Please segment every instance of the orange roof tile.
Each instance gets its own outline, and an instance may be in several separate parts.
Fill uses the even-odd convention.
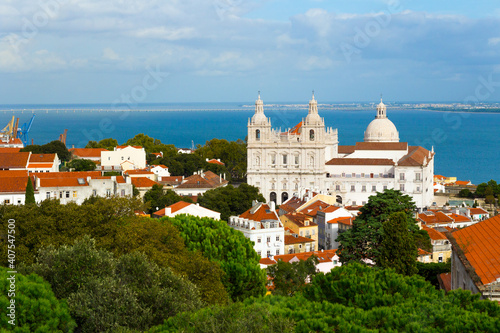
[[[471,184],[471,182],[469,181],[456,181],[455,184],[461,186],[466,186]]]
[[[408,154],[402,157],[398,162],[398,166],[420,166],[427,165],[430,159],[429,154],[432,158],[433,154],[429,151],[423,147],[415,146],[410,146]]]
[[[302,125],[303,125],[302,121],[296,125],[292,128],[290,129],[288,133],[298,135],[302,134],[301,133]]]
[[[129,147],[130,147],[138,149],[142,149],[144,147],[140,146],[136,146],[126,145],[123,145],[115,147],[118,149],[123,149]]]
[[[341,154],[350,154],[354,152],[355,150],[355,146],[351,145],[347,145],[341,146],[339,144],[338,149],[338,153]]]
[[[437,229],[426,227],[428,226],[423,225],[422,228],[423,230],[427,231],[431,240],[440,240],[447,239],[447,238],[443,233],[436,230]]]
[[[485,210],[481,208],[468,208],[469,211],[471,215],[487,214],[489,213]]]
[[[28,177],[28,173],[29,174],[27,170],[0,170],[0,178],[9,177]]]
[[[185,178],[184,181],[176,188],[207,188],[212,189],[228,183],[228,181],[223,179],[220,182],[221,177],[210,171],[206,171],[202,175],[196,174],[192,176]]]
[[[165,214],[166,208],[170,208],[171,209],[171,213],[174,213],[182,209],[191,205],[193,204],[187,202],[181,201],[178,202],[173,204],[165,208],[164,208],[153,213],[153,215],[161,216],[165,216]]]
[[[357,142],[355,146],[355,150],[407,150],[409,145],[405,142]]]
[[[117,183],[126,183],[126,181],[123,176],[116,176],[116,179]]]
[[[40,188],[43,187],[71,187],[84,186],[88,186],[87,180],[84,178],[77,178],[79,177],[72,178],[68,178],[64,177],[66,178],[56,178],[40,179]],[[81,181],[78,180],[81,179]]]
[[[137,188],[151,188],[153,185],[158,184],[157,182],[153,181],[148,178],[144,177],[134,177],[132,178],[131,179],[131,183]]]
[[[352,225],[352,221],[356,218],[352,217],[340,217],[332,219],[328,221],[327,222],[327,223],[331,224],[344,223],[342,224]]]
[[[334,212],[340,208],[341,207],[333,206],[328,206],[328,207],[322,210],[321,211],[325,213],[329,213]]]
[[[29,163],[27,167],[28,169],[39,168],[52,168],[53,166],[53,164],[43,163]]]
[[[445,223],[449,223],[453,222],[453,219],[447,215],[439,211],[432,212],[428,211],[427,214],[423,213],[419,214],[418,216],[420,220],[427,224]]]
[[[313,222],[312,221],[312,217],[304,213],[298,212],[299,213],[293,212],[295,213],[291,213],[285,214],[285,215],[288,220],[296,225],[300,228],[305,227],[317,226],[317,224]],[[308,221],[308,225],[306,225],[306,221]]]
[[[76,171],[72,172],[60,172],[38,173],[31,173],[34,175],[38,178],[42,179],[53,178],[82,178],[91,177],[93,178],[101,176],[101,172],[99,171]]]
[[[279,219],[275,211],[270,210],[270,208],[268,204],[260,203],[258,203],[259,207],[254,211],[253,210],[257,207],[253,207],[248,210],[240,215],[241,218],[244,218],[255,221],[274,220],[278,220],[279,222]]]
[[[500,216],[496,216],[480,222],[473,225],[454,232],[453,235],[459,245],[463,251],[468,261],[474,268],[478,276],[480,277],[483,284],[488,284],[495,281],[500,277]]]
[[[469,222],[471,221],[468,217],[454,213],[452,213],[451,212],[450,217],[456,221],[454,222]]]
[[[146,170],[128,170],[123,173],[130,175],[145,174],[152,174],[150,175],[154,174],[153,172]]]
[[[0,193],[24,193],[26,192],[26,188],[28,181],[28,176],[23,176],[25,177],[19,177],[3,178],[0,182]],[[32,184],[34,184],[33,180],[32,179]]]
[[[389,159],[369,158],[351,158],[345,157],[347,158],[334,158],[327,162],[326,165],[368,165],[393,165],[395,164],[393,160]]]
[[[300,212],[302,212],[310,216],[316,216],[317,212],[323,209],[324,209],[330,205],[320,200],[317,200],[311,204],[301,209]]]
[[[19,152],[15,153],[0,153],[0,169],[26,168],[27,165],[30,152]]]
[[[225,165],[223,162],[219,161],[216,159],[210,159],[212,160],[208,160],[207,162],[213,164],[221,165]]]
[[[444,290],[448,292],[448,291],[452,290],[451,287],[451,280],[452,278],[451,273],[447,272],[449,273],[442,273],[438,275],[438,280],[441,280],[442,288],[443,286]]]
[[[273,260],[269,258],[261,258],[259,261],[260,264],[267,265],[271,265],[276,264],[276,261]]]
[[[104,151],[108,151],[107,149],[101,148],[72,148],[68,151],[72,152],[73,156],[83,158],[85,157],[90,158],[100,158],[101,156],[101,152]]]
[[[4,147],[0,147],[0,153],[14,153],[19,152],[21,148]]]
[[[31,163],[53,163],[56,157],[56,154],[31,154],[29,161]]]
[[[306,260],[313,255],[314,255],[319,258],[319,262],[326,262],[330,261],[331,262],[333,257],[335,256],[337,249],[332,249],[334,250],[315,251],[307,252],[292,254],[277,255],[272,258],[277,261],[280,260],[287,262],[288,262],[294,258],[296,258],[300,260]]]
[[[285,239],[284,241],[285,245],[297,244],[302,243],[306,243],[315,242],[315,240],[310,238],[305,237],[294,234],[295,235],[285,235]]]

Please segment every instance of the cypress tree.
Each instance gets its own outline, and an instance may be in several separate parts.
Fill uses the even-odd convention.
[[[25,199],[25,203],[26,205],[30,204],[34,204],[36,203],[35,198],[33,185],[29,176],[26,188]]]

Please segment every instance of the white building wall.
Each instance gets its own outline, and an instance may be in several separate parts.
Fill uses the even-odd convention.
[[[101,166],[105,168],[115,167],[122,164],[123,162],[128,161],[134,164],[134,169],[144,169],[146,166],[146,154],[144,148],[139,149],[130,146],[122,149],[116,149],[116,147],[114,151],[101,151]]]

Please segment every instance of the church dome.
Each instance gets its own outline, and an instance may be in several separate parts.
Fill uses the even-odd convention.
[[[255,105],[255,114],[253,115],[251,119],[251,123],[257,125],[266,125],[268,122],[268,120],[264,113],[263,102],[260,97],[260,91],[258,95],[258,100],[256,100]]]
[[[364,139],[365,142],[399,142],[399,134],[395,125],[387,118],[386,113],[386,108],[385,104],[381,101],[377,108],[377,114],[375,118],[368,126],[365,132]]]

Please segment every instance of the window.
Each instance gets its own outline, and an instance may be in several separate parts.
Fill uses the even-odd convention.
[[[267,236],[267,242],[271,242],[271,237],[269,236]]]
[[[92,193],[93,196],[97,196],[97,190],[93,190]]]
[[[283,164],[286,165],[287,163],[287,156],[285,153],[283,156]]]
[[[404,184],[400,184],[400,191],[404,192],[405,191],[405,187]]]
[[[416,173],[415,177],[416,175],[416,180],[419,181],[421,180],[421,173]]]
[[[314,141],[315,135],[314,130],[311,129],[310,132],[310,141]]]
[[[376,186],[374,186],[376,185],[372,186],[372,192],[376,192]]]
[[[362,185],[362,192],[366,192],[366,185]]]
[[[420,186],[417,186],[416,190],[417,192],[421,192],[421,190]]]
[[[108,162],[110,159],[110,157],[108,157]]]
[[[340,191],[340,185],[336,185],[335,188],[336,191]]]
[[[362,201],[362,204],[363,206],[366,205],[366,201]]]
[[[351,192],[355,192],[355,185],[351,185]]]
[[[70,191],[66,191],[66,196],[64,197],[69,198],[70,198]]]
[[[297,155],[295,155],[295,164],[298,165],[299,163],[299,156]]]
[[[279,249],[276,249],[276,255],[279,255],[280,253]]]
[[[276,236],[276,241],[280,241],[280,236],[278,236],[280,235]]]
[[[302,244],[299,244],[299,249],[303,248],[302,247]]]
[[[311,245],[311,251],[315,251],[315,245],[313,242]]]
[[[273,154],[271,156],[271,164],[276,164],[276,156],[277,155]]]
[[[17,204],[21,204],[21,199],[18,199],[17,202]]]
[[[46,199],[50,199],[50,192],[46,192]]]
[[[404,173],[400,173],[400,180],[405,180],[405,174]]]
[[[63,198],[63,191],[60,191],[59,194],[59,198]]]
[[[10,204],[10,199],[5,199],[4,202],[6,204]]]
[[[106,196],[109,196],[107,197],[111,196],[111,191],[112,190],[108,189],[106,191]]]
[[[258,128],[256,131],[256,140],[259,141],[260,139],[260,131]]]
[[[259,257],[261,257],[261,251],[259,251],[257,252]]]
[[[312,235],[315,235],[315,230],[313,228],[312,232]]]
[[[124,159],[123,155],[121,158],[122,162]]]
[[[270,250],[267,250],[267,257],[270,257],[271,255],[271,254]]]
[[[257,239],[257,243],[261,243],[261,237],[258,237]]]
[[[121,191],[121,196],[124,197],[125,195],[125,191],[123,188]]]
[[[354,206],[356,206],[356,201],[353,201],[352,204]]]
[[[383,187],[383,190],[387,190],[387,186],[385,184]]]
[[[300,236],[303,236],[303,231],[300,231]]]
[[[352,177],[355,178],[356,176],[356,174],[354,173],[352,173]]]

